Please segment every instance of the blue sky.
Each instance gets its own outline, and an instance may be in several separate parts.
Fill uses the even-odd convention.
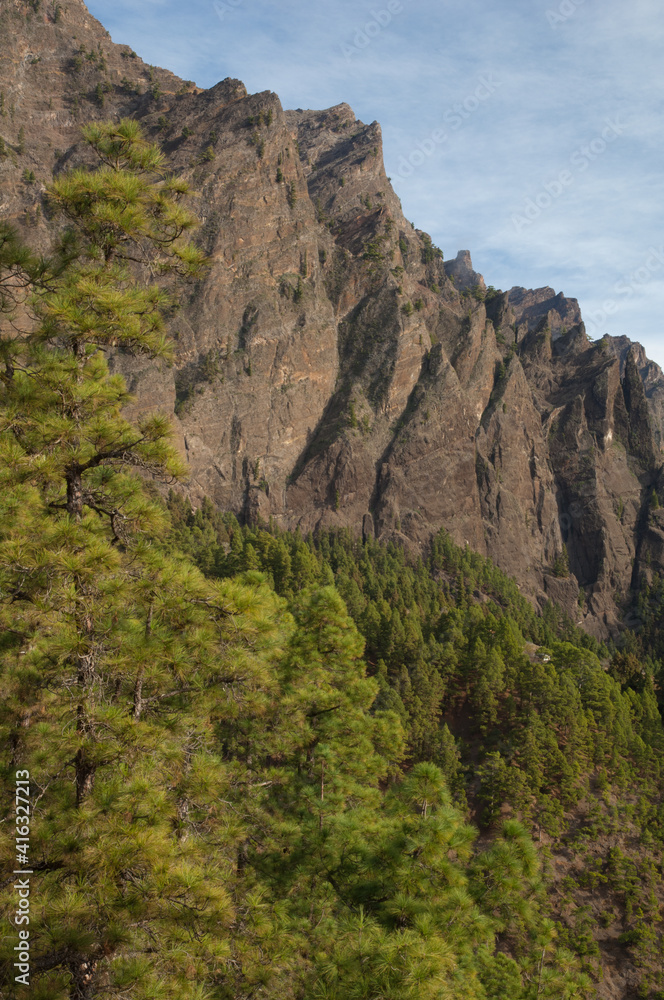
[[[506,0],[330,0],[325,4],[283,0],[88,0],[88,7],[110,31],[115,42],[129,43],[143,58],[207,87],[230,75],[243,80],[249,91],[275,90],[286,108],[325,108],[346,100],[364,122],[379,121],[383,128],[386,167],[409,220],[430,233],[447,258],[470,249],[475,267],[497,288],[549,286],[579,299],[590,336],[625,334],[643,343],[650,357],[664,365],[664,193],[662,120],[664,71],[664,20],[658,0]]]

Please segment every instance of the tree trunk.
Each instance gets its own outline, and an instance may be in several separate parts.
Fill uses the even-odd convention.
[[[190,806],[190,800],[186,792],[186,780],[191,770],[191,762],[194,751],[194,748],[190,742],[185,749],[185,757],[182,778],[182,793],[178,795],[176,803],[177,821],[177,838],[183,845],[188,838],[189,832],[187,828]]]
[[[180,797],[177,802],[176,807],[178,823],[177,832],[178,841],[183,845],[188,838],[188,831],[186,827],[189,815],[190,803],[186,797]]]
[[[144,667],[142,664],[138,669],[133,695],[133,709],[132,713],[133,717],[136,721],[140,720],[143,704],[142,695],[143,679]]]
[[[138,721],[140,719],[143,705],[142,692],[143,686],[144,664],[140,664],[138,668],[133,695],[133,718]],[[152,629],[153,605],[151,604],[149,608],[146,620],[145,632],[146,640],[150,637]]]
[[[67,495],[67,512],[77,520],[81,520],[83,504],[82,476],[80,467],[77,465],[68,469],[66,473]]]
[[[236,870],[238,875],[243,873],[248,864],[249,859],[248,850],[248,841],[244,840],[238,845],[237,854],[237,865]]]
[[[75,758],[76,801],[76,807],[79,808],[84,800],[89,794],[93,787],[96,767],[87,759],[85,752],[79,749]]]
[[[71,979],[69,990],[69,1000],[94,1000],[95,993],[94,988],[94,974],[96,967],[96,962],[88,958],[79,955],[77,958],[69,962],[69,968]]]
[[[77,732],[86,734],[92,731],[86,703],[94,672],[94,654],[89,654],[78,657],[78,665],[77,678],[81,699],[77,708]],[[83,748],[78,749],[75,759],[76,805],[78,809],[93,788],[96,766],[92,762]],[[90,632],[90,623],[86,621],[86,631]]]

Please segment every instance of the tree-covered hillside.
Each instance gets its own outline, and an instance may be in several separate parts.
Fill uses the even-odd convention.
[[[426,561],[411,562],[401,550],[328,532],[315,539],[244,525],[207,503],[196,512],[178,491],[161,497],[186,474],[169,440],[168,422],[157,414],[133,425],[122,413],[129,399],[123,379],[109,372],[107,354],[119,350],[169,360],[162,317],[173,306],[157,280],[167,269],[186,280],[206,263],[186,239],[195,222],[186,208],[187,187],[167,176],[161,156],[130,121],[85,130],[101,166],[64,175],[47,192],[56,235],[50,257],[38,260],[6,226],[0,232],[0,722],[4,879],[1,987],[3,998],[27,995],[13,968],[18,939],[15,867],[30,871],[30,996],[40,1000],[557,1000],[605,995],[655,997],[664,989],[661,930],[662,730],[656,696],[660,664],[645,653],[609,651],[582,633],[551,605],[539,617],[511,581],[484,560],[438,536]],[[14,813],[15,778],[29,774],[30,822]]]
[[[174,527],[170,545],[188,554],[210,578],[223,578],[258,569],[268,574],[270,584],[291,603],[312,585],[335,584],[364,640],[367,669],[380,685],[374,709],[391,709],[402,719],[407,739],[406,771],[417,762],[434,762],[442,771],[456,804],[490,838],[504,817],[519,818],[537,839],[548,876],[549,905],[559,922],[558,937],[576,951],[600,992],[616,988],[615,980],[625,980],[628,995],[653,996],[663,988],[661,851],[664,838],[662,750],[664,737],[657,699],[662,664],[652,654],[657,633],[656,590],[651,590],[647,627],[620,649],[608,649],[580,630],[551,604],[538,616],[514,582],[477,554],[458,548],[442,533],[433,540],[427,561],[409,559],[401,548],[356,539],[347,531],[304,538],[268,526],[240,526],[232,514],[221,515],[208,500],[195,512],[188,501],[171,491],[168,504]]]

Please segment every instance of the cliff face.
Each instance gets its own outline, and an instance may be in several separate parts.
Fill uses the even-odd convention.
[[[664,518],[648,505],[654,488],[664,495],[661,443],[664,439],[664,375],[628,338],[588,342],[577,303],[550,288],[494,292],[474,270],[467,250],[445,263],[429,238],[406,221],[383,166],[380,125],[360,123],[345,103],[326,111],[284,111],[274,93],[248,95],[240,81],[226,80],[206,92],[142,61],[125,46],[115,45],[79,0],[46,5],[4,0],[0,14],[2,114],[0,118],[0,202],[3,215],[19,222],[32,244],[45,243],[49,230],[42,203],[44,182],[88,156],[78,139],[82,122],[125,114],[140,118],[151,138],[162,145],[172,169],[187,176],[198,193],[194,207],[202,219],[199,239],[212,260],[207,278],[186,292],[172,327],[179,361],[170,371],[138,359],[115,358],[136,396],[136,408],[171,411],[191,471],[190,492],[195,501],[207,493],[222,507],[303,530],[345,525],[420,549],[441,525],[458,541],[490,556],[537,600],[553,597],[598,633],[614,628],[638,575],[664,567]]]

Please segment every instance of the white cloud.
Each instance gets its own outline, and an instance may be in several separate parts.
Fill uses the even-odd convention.
[[[346,100],[364,121],[379,120],[383,126],[386,166],[409,219],[429,231],[448,257],[461,248],[471,250],[475,265],[496,287],[549,285],[579,299],[583,308],[597,312],[622,274],[636,267],[664,230],[661,109],[663,23],[658,0],[636,0],[629,6],[617,0],[576,0],[575,12],[553,28],[546,15],[560,6],[553,0],[405,0],[402,12],[376,30],[370,44],[349,56],[344,49],[387,5],[387,0],[358,4],[352,0],[317,5],[300,0],[242,0],[220,20],[211,0],[190,0],[186,7],[173,0],[89,0],[90,10],[108,27],[115,41],[126,41],[144,57],[206,87],[226,76],[240,77],[251,91],[276,90],[286,107],[326,107]],[[639,337],[655,359],[664,365],[664,343],[659,344],[662,280],[656,276],[607,320],[608,332]],[[618,116],[626,125],[625,131],[583,170],[573,170],[573,182],[528,226],[516,231],[511,216],[570,165],[570,156],[600,134],[607,120]],[[482,74],[491,73],[501,83],[409,178],[398,177],[399,162],[445,120],[445,114],[472,95]]]

